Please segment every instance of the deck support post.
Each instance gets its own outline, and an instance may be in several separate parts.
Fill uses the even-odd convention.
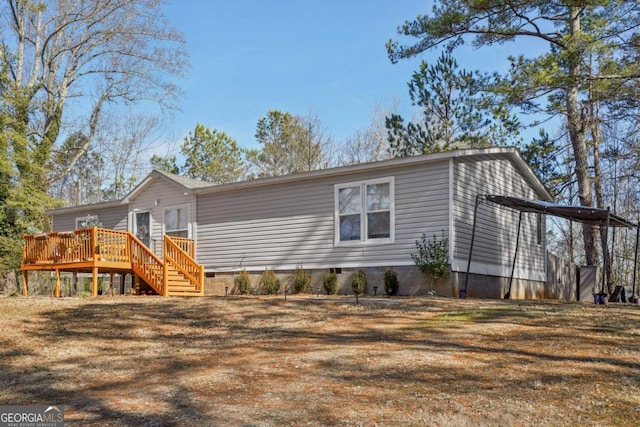
[[[24,278],[23,284],[23,288],[22,293],[23,297],[27,297],[28,295],[28,270],[23,270],[23,280]]]
[[[98,267],[93,267],[92,270],[92,297],[96,297],[98,293]]]
[[[110,272],[110,279],[109,292],[112,296],[113,295],[113,291],[114,275],[115,274],[114,272]]]
[[[55,268],[56,282],[54,290],[54,296],[57,298],[61,297],[61,291],[60,274],[60,270]]]
[[[136,295],[140,295],[140,279],[138,275],[134,273],[134,287],[135,293]]]

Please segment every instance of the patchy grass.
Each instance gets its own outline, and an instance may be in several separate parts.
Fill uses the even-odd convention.
[[[361,304],[348,297],[259,297],[208,297],[191,299],[123,296],[91,298],[0,298],[0,404],[63,404],[68,425],[230,425],[274,426],[287,425],[415,425],[456,426],[501,425],[634,426],[640,423],[640,307],[628,305],[603,306],[549,302],[466,300],[435,298],[360,298]]]

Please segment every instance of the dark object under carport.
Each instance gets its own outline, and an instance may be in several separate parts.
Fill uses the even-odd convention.
[[[459,294],[466,296],[475,237],[478,205],[485,200],[495,204],[519,211],[519,217],[516,244],[508,290],[503,299],[509,299],[514,273],[519,243],[522,212],[533,213],[556,216],[575,221],[592,225],[605,226],[605,242],[608,242],[608,227],[637,227],[638,231],[636,238],[636,255],[634,261],[634,269],[632,299],[636,293],[636,278],[638,239],[640,235],[640,228],[638,224],[632,223],[619,216],[611,213],[609,208],[603,209],[580,206],[569,206],[538,200],[531,200],[518,197],[494,195],[476,195],[472,233],[465,281],[465,285]],[[605,293],[608,246],[604,244],[603,269],[601,293]]]

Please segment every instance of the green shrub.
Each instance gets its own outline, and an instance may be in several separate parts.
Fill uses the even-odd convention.
[[[386,270],[384,273],[384,288],[387,295],[395,296],[399,289],[399,283],[396,272],[392,270]]]
[[[366,294],[367,286],[366,273],[362,270],[358,270],[354,275],[352,279],[352,288],[353,292],[362,295]]]
[[[311,293],[311,275],[308,271],[301,267],[297,267],[292,278],[294,291],[296,293]]]
[[[449,272],[448,240],[443,229],[440,240],[434,235],[433,239],[427,240],[426,235],[423,233],[421,241],[416,241],[417,254],[410,254],[416,265],[425,276],[431,278],[431,286],[440,279],[448,276]]]
[[[239,294],[244,295],[251,293],[251,280],[248,271],[242,270],[237,277],[234,278],[234,283]]]
[[[323,286],[326,293],[328,295],[336,294],[338,289],[338,278],[336,272],[331,272],[326,274],[323,278]]]
[[[277,294],[280,289],[280,280],[272,269],[268,269],[263,272],[260,284],[263,290],[267,294]]]

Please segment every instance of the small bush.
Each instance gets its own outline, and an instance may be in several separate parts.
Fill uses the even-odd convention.
[[[331,272],[326,274],[323,278],[323,286],[326,293],[328,295],[336,294],[338,289],[338,278],[336,272]]]
[[[386,270],[384,273],[384,288],[387,295],[395,296],[399,289],[399,283],[396,272],[392,270]]]
[[[439,280],[448,276],[449,271],[448,239],[443,229],[440,240],[434,234],[432,239],[428,239],[423,232],[421,241],[415,241],[417,253],[411,255],[416,265],[425,276],[431,279],[431,287],[433,291],[433,284]]]
[[[280,289],[280,280],[272,269],[268,269],[263,272],[260,284],[263,290],[267,294],[277,294]]]
[[[352,281],[352,289],[354,293],[357,293],[362,295],[366,294],[367,286],[366,273],[362,270],[358,270],[354,275]]]
[[[311,274],[306,270],[299,266],[295,271],[293,277],[293,287],[295,293],[311,293]]]
[[[239,294],[244,295],[251,293],[251,280],[248,271],[242,270],[237,277],[234,278],[234,283],[236,287]]]

